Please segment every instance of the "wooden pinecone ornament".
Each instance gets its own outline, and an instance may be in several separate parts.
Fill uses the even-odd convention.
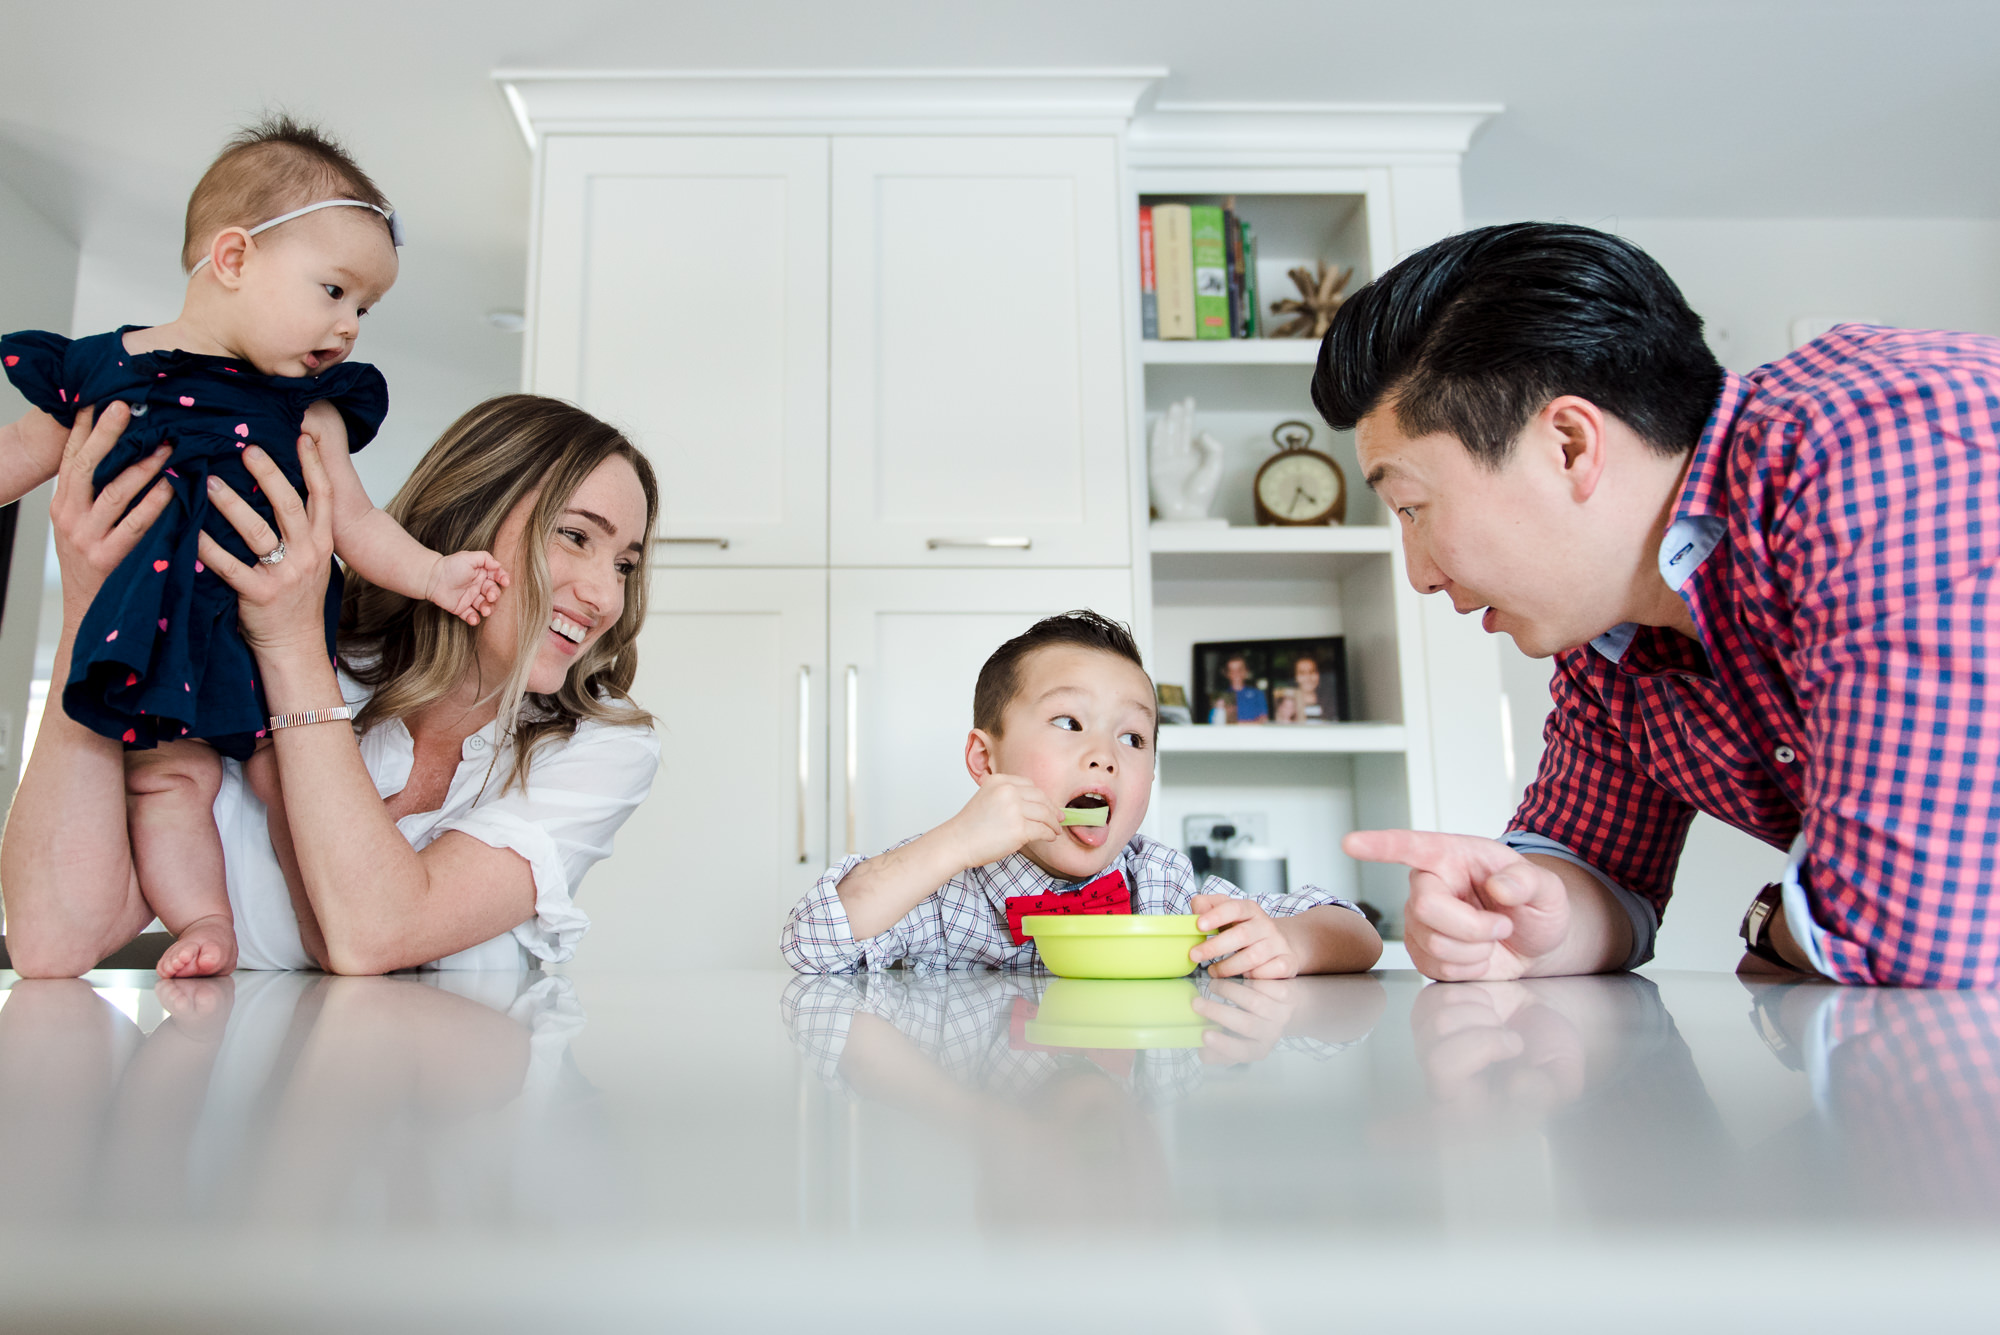
[[[1273,302],[1270,309],[1273,315],[1292,315],[1290,320],[1272,330],[1271,338],[1322,338],[1329,328],[1335,314],[1346,298],[1342,290],[1352,276],[1352,268],[1333,267],[1331,272],[1324,260],[1317,262],[1316,272],[1301,266],[1290,269],[1289,275],[1301,293],[1301,299],[1286,298]]]

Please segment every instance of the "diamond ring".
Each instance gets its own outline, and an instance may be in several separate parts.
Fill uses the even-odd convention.
[[[286,558],[286,543],[281,539],[273,550],[259,558],[259,564],[268,565],[275,565],[281,563]]]

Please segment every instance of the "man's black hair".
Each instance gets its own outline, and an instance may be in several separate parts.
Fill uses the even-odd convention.
[[[1143,660],[1128,627],[1091,610],[1081,609],[1045,618],[996,649],[983,666],[976,682],[973,715],[975,727],[995,736],[1000,735],[1002,714],[1019,690],[1020,663],[1035,650],[1058,645],[1068,645],[1101,651],[1125,658],[1144,671]]]
[[[1662,267],[1636,245],[1602,231],[1568,224],[1518,223],[1469,230],[1419,250],[1364,287],[1340,308],[1323,342],[1312,384],[1313,403],[1332,426],[1345,431],[1386,402],[1410,437],[1448,432],[1489,469],[1503,464],[1519,431],[1553,398],[1574,393],[1619,419],[1663,456],[1685,453],[1696,444],[1720,393],[1724,372],[1702,337],[1702,323]]]

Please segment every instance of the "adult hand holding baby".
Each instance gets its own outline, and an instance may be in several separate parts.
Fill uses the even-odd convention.
[[[313,661],[323,661],[325,653],[325,598],[333,551],[333,522],[328,483],[319,451],[311,436],[301,435],[297,449],[308,496],[302,500],[267,453],[253,444],[242,452],[243,462],[271,503],[278,526],[276,531],[239,495],[216,476],[209,479],[210,503],[233,525],[253,552],[270,555],[283,546],[283,558],[273,563],[243,564],[205,531],[198,538],[202,561],[239,596],[239,621],[245,640],[263,663],[268,655],[309,651]]]
[[[172,451],[165,445],[118,475],[98,493],[93,482],[95,470],[117,442],[130,420],[130,409],[122,402],[113,402],[100,414],[93,407],[79,411],[69,432],[49,510],[62,583],[65,625],[73,632],[104,581],[134,547],[173,497],[171,487],[154,484]]]

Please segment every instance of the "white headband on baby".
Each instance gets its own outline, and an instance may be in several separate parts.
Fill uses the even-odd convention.
[[[334,207],[352,207],[368,209],[380,215],[388,224],[393,245],[399,248],[405,244],[405,237],[398,213],[364,201],[349,199],[330,199],[313,203],[286,213],[248,229],[247,235],[255,236],[281,224],[322,209]],[[206,256],[190,270],[190,277],[210,261]]]

